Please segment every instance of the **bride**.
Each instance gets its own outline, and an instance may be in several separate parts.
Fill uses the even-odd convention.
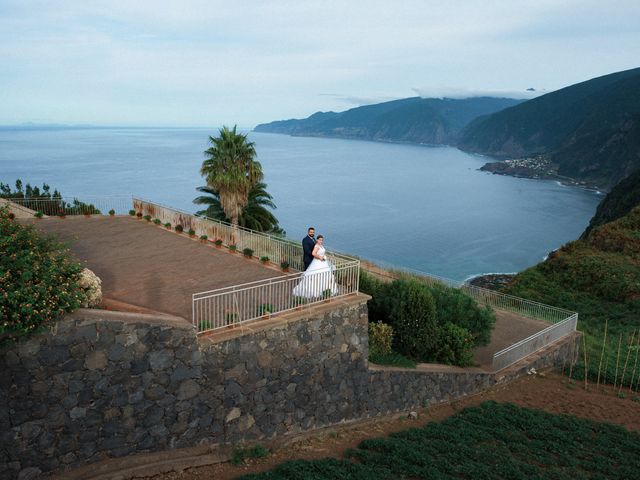
[[[338,290],[333,273],[334,266],[326,259],[326,251],[323,245],[324,241],[324,237],[320,234],[317,238],[317,242],[312,252],[313,259],[307,270],[303,272],[300,283],[293,289],[293,295],[298,297],[311,298],[319,298],[325,296],[331,296],[336,294]]]

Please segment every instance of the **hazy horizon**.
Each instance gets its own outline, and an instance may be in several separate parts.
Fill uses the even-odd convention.
[[[640,52],[640,3],[627,0],[604,3],[594,1],[484,2],[478,0],[451,4],[417,0],[394,4],[384,1],[356,2],[247,2],[242,5],[194,0],[178,4],[161,0],[132,2],[62,0],[58,2],[0,0],[0,125],[16,125],[24,123],[89,124],[95,126],[204,127],[234,123],[245,129],[273,120],[306,117],[317,111],[341,111],[358,106],[414,96],[459,98],[485,95],[528,98],[602,75],[636,67]]]

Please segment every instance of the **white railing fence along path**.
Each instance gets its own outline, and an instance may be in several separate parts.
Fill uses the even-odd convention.
[[[366,262],[389,272],[389,278],[397,278],[397,276],[406,275],[432,285],[444,285],[464,291],[482,305],[488,305],[494,308],[511,312],[521,316],[544,321],[553,324],[548,327],[500,351],[494,353],[492,361],[492,370],[497,371],[507,367],[576,330],[577,326],[578,314],[571,311],[472,285],[467,282],[456,281],[408,268],[394,266],[377,260],[366,260]]]
[[[197,236],[206,235],[211,241],[220,240],[225,248],[234,245],[239,253],[248,248],[252,251],[256,258],[268,257],[270,261],[278,265],[285,261],[292,270],[303,271],[303,253],[301,242],[265,233],[252,230],[239,226],[235,226],[228,223],[165,206],[155,202],[134,198],[134,209],[142,213],[159,219],[164,223],[169,223],[173,226],[181,224],[185,231],[193,229]],[[331,250],[327,250],[327,256],[336,267],[346,264],[350,264],[358,260],[354,258]]]
[[[35,212],[40,212],[47,216],[71,215],[108,215],[110,211],[117,215],[127,214],[133,207],[132,201],[133,199],[132,195],[113,195],[109,196],[87,195],[80,195],[78,196],[69,196],[46,198],[8,198],[11,202],[32,210]]]
[[[192,322],[198,333],[206,332],[226,327],[231,328],[256,319],[269,317],[279,313],[299,309],[306,306],[357,293],[359,278],[359,260],[337,266],[328,271],[323,271],[305,276],[303,271],[273,278],[192,294]]]

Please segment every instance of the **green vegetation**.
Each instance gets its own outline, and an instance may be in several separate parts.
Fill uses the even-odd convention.
[[[0,341],[15,340],[33,333],[46,323],[55,319],[65,312],[69,312],[80,307],[85,299],[85,295],[78,284],[83,267],[70,256],[67,250],[51,238],[40,234],[33,228],[9,219],[8,208],[0,208],[0,319]]]
[[[250,248],[244,248],[242,252],[245,257],[249,259],[251,259],[253,256],[254,251]]]
[[[466,366],[472,363],[472,351],[474,347],[488,344],[495,321],[495,315],[488,307],[480,308],[474,300],[463,292],[453,288],[437,284],[428,284],[414,276],[404,275],[397,280],[389,283],[378,280],[365,272],[361,272],[360,283],[360,290],[372,296],[368,304],[370,322],[382,322],[392,327],[392,339],[393,353],[400,354],[414,361],[423,362],[434,362]],[[376,363],[391,354],[383,348],[383,351],[374,351],[369,360]],[[377,349],[379,340],[377,329],[370,343]]]
[[[356,448],[347,452],[347,460],[325,459],[313,461],[290,461],[264,473],[241,476],[242,480],[363,479],[395,479],[399,478],[432,479],[479,479],[508,478],[512,479],[549,478],[570,480],[592,478],[624,479],[637,477],[640,466],[640,435],[636,432],[628,432],[622,427],[580,419],[571,416],[550,414],[513,405],[486,402],[478,407],[469,408],[439,423],[432,422],[422,427],[409,429],[381,438],[365,440]]]
[[[640,167],[640,110],[640,67],[596,78],[555,91],[485,117],[477,118],[466,127],[458,146],[464,150],[502,157],[527,157],[543,154],[550,163],[556,166],[558,175],[591,182],[609,188]]]
[[[637,332],[640,316],[640,205],[621,218],[592,229],[584,239],[571,242],[551,254],[547,260],[518,274],[505,292],[515,295],[579,312],[579,329],[585,332],[586,337],[588,373],[590,378],[597,381],[600,369],[600,381],[619,382],[623,374],[623,363],[628,352],[632,355],[630,363],[635,361],[637,347],[631,342],[633,331]],[[604,339],[605,321],[607,325],[607,341],[601,365],[600,360]],[[624,382],[630,382],[633,370],[630,365],[624,377]],[[572,372],[579,377],[584,372],[580,366]],[[621,361],[617,356],[619,342],[621,346]]]
[[[318,112],[305,119],[277,121],[257,126],[254,131],[312,136],[350,138],[369,140],[439,144],[454,144],[461,130],[473,119],[521,103],[521,100],[504,98],[478,97],[463,99],[448,99],[415,97],[358,107],[342,112]]]
[[[284,235],[285,233],[279,225],[276,217],[268,210],[277,208],[272,197],[266,190],[266,184],[262,182],[258,182],[250,191],[247,203],[242,212],[238,218],[238,224],[243,227],[257,231],[269,233],[277,235]],[[201,192],[208,194],[194,198],[193,203],[200,205],[207,205],[207,209],[196,212],[199,215],[229,223],[231,223],[221,206],[219,193],[211,187],[203,186],[196,189]]]
[[[238,448],[234,449],[230,462],[234,465],[240,465],[244,463],[246,459],[251,458],[261,458],[265,457],[269,454],[269,450],[258,444],[252,447],[246,448]]]
[[[226,126],[219,130],[219,137],[209,137],[212,146],[204,152],[209,157],[202,163],[201,173],[208,184],[200,189],[213,196],[211,202],[206,201],[202,203],[209,203],[212,210],[218,207],[233,225],[239,225],[239,219],[248,203],[251,190],[263,179],[262,166],[255,160],[256,154],[254,142],[248,141],[247,136],[237,133],[236,127],[230,129]],[[195,200],[196,204],[203,197],[199,197]],[[218,206],[212,202],[218,201]]]
[[[588,234],[596,227],[620,218],[628,214],[635,206],[640,205],[640,169],[615,186],[600,203],[594,216],[591,220],[587,228],[580,238],[585,240]]]
[[[15,183],[15,191],[7,184],[0,182],[0,198],[6,198],[12,200],[23,200],[27,199],[33,202],[25,205],[29,208],[35,209],[44,215],[55,216],[60,216],[82,214],[88,215],[102,213],[93,205],[82,202],[75,197],[72,202],[67,202],[62,200],[60,192],[55,189],[52,193],[49,184],[43,184],[41,190],[38,186],[32,187],[28,182],[24,187],[22,182],[19,178]]]

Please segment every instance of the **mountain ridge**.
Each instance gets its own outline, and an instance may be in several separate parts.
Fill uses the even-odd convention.
[[[357,107],[341,112],[317,112],[304,119],[293,119],[276,121],[258,125],[253,130],[257,132],[289,134],[293,135],[368,140],[445,145],[454,145],[461,130],[472,120],[480,115],[485,115],[519,103],[524,100],[493,97],[476,97],[461,99],[410,97],[382,103]]]

